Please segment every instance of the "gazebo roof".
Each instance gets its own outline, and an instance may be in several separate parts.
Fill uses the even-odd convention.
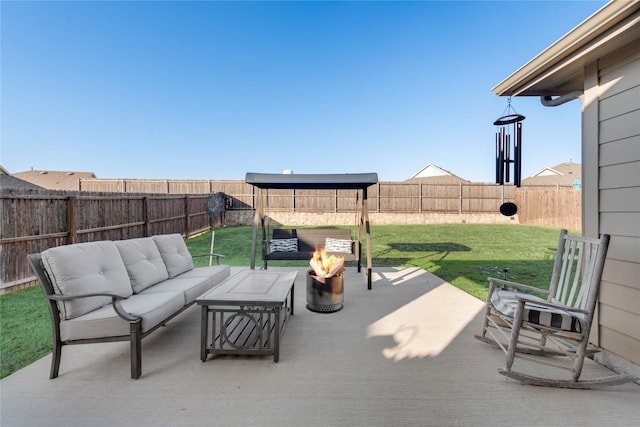
[[[377,173],[334,174],[289,174],[259,173],[247,172],[245,178],[245,182],[259,188],[286,189],[364,189],[374,184],[378,183],[378,178]]]

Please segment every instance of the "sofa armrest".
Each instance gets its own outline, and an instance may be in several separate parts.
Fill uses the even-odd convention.
[[[211,254],[204,254],[192,255],[193,258],[202,257],[216,257],[216,261],[217,265],[220,265],[220,260],[224,258],[225,258],[225,256],[221,254],[213,253],[209,253]]]
[[[140,320],[140,318],[129,313],[123,308],[120,301],[129,297],[129,295],[124,295],[113,292],[105,291],[100,292],[71,295],[64,295],[56,294],[47,296],[48,299],[56,301],[69,301],[77,299],[101,296],[112,297],[112,305],[118,316],[127,321],[132,322]]]
[[[48,295],[49,299],[57,301],[68,301],[83,298],[102,296],[105,296],[118,299],[126,299],[128,296],[123,295],[116,293],[108,291],[101,291],[99,292],[83,294],[67,295],[56,294],[52,295]]]

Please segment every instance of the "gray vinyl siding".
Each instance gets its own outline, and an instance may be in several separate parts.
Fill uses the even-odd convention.
[[[598,111],[598,164],[597,168],[598,196],[598,230],[584,228],[585,234],[609,233],[612,237],[602,281],[598,316],[598,344],[616,354],[636,364],[640,364],[640,148],[640,48],[632,45],[609,57],[600,59],[598,66],[598,105],[593,107]]]

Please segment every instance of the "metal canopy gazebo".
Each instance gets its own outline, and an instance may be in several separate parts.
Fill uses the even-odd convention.
[[[370,238],[370,228],[367,204],[367,187],[378,183],[377,173],[335,174],[277,174],[248,172],[245,177],[245,182],[261,190],[266,189],[349,189],[362,190],[362,195],[360,207],[360,220],[358,226],[358,252],[357,256],[358,272],[361,268],[360,250],[363,236],[363,226],[366,234],[367,252],[367,287],[371,289],[372,260]],[[257,201],[252,239],[250,268],[255,270],[255,263],[258,225],[262,229],[263,239],[266,239],[265,218],[262,193],[260,194]]]

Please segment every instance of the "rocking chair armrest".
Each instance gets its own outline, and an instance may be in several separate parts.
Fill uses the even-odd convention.
[[[205,257],[216,257],[216,262],[219,266],[220,264],[220,260],[224,258],[225,258],[225,256],[221,254],[214,253],[210,253],[208,254],[202,254],[192,255],[192,258]]]
[[[524,290],[541,293],[548,294],[549,292],[548,290],[527,285],[521,284],[519,283],[497,278],[489,277],[488,279],[491,284],[499,284],[505,287],[511,287],[515,288],[519,290]]]
[[[526,294],[518,294],[514,297],[525,304],[529,303],[534,304],[540,306],[551,308],[561,309],[568,312],[583,314],[587,314],[588,312],[584,310],[571,307],[560,303],[556,303],[548,301],[542,301],[530,295]]]

